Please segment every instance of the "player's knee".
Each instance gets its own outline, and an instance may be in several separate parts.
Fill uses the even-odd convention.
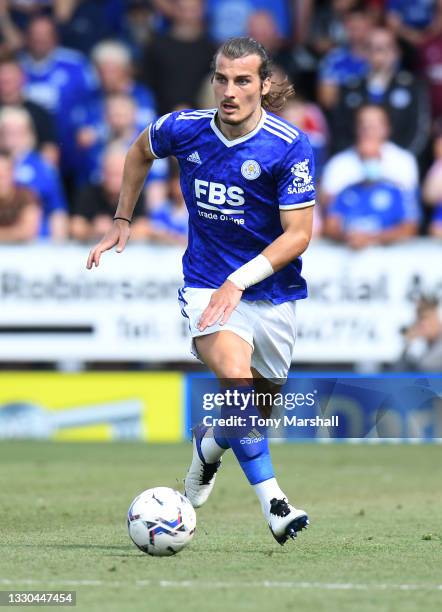
[[[231,355],[221,355],[216,361],[214,365],[214,370],[218,378],[232,380],[232,381],[245,379],[250,380],[252,377],[249,363],[245,360],[237,358]]]

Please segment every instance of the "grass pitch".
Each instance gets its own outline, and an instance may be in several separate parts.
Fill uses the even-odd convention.
[[[293,502],[310,512],[311,527],[282,548],[274,541],[262,517],[257,501],[232,456],[226,456],[213,495],[205,507],[198,510],[197,532],[190,546],[173,558],[153,558],[138,552],[127,536],[125,515],[131,499],[143,489],[160,485],[179,488],[191,453],[191,444],[168,446],[137,444],[76,444],[3,441],[0,445],[1,521],[0,587],[4,590],[76,590],[78,610],[129,611],[145,610],[214,611],[271,610],[378,612],[424,612],[442,609],[442,526],[441,447],[431,446],[272,445],[272,454],[280,483]]]

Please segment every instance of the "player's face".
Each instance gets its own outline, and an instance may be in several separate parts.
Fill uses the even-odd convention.
[[[259,118],[261,111],[261,97],[270,91],[270,78],[261,83],[259,72],[261,61],[259,56],[254,54],[231,60],[220,53],[217,58],[213,82],[214,94],[220,120],[229,125],[238,125],[255,116]]]

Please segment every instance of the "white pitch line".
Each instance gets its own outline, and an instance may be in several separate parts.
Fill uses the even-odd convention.
[[[249,582],[227,582],[219,581],[209,582],[187,581],[169,581],[135,580],[131,586],[143,587],[144,586],[166,588],[201,588],[206,589],[229,588],[270,588],[333,590],[362,590],[369,591],[374,590],[433,591],[442,591],[442,585],[397,584],[379,583],[344,583],[300,582],[259,581]],[[68,579],[52,580],[20,579],[0,579],[0,585],[58,586],[62,585],[71,586],[96,586],[117,587],[130,586],[130,582],[111,582],[99,580],[72,580]]]

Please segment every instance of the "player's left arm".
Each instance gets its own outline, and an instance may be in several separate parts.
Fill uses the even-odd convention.
[[[308,207],[291,210],[280,210],[280,217],[283,233],[279,236],[256,257],[230,275],[220,288],[212,294],[209,304],[204,311],[200,319],[198,327],[200,332],[219,321],[222,326],[226,322],[240,301],[244,290],[283,268],[305,251],[310,241],[312,233],[313,211],[313,205]]]

